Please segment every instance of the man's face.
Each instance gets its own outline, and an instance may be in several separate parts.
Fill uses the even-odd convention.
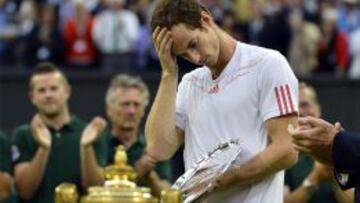
[[[214,29],[212,24],[212,20],[208,14],[202,13],[202,27],[200,28],[192,29],[184,24],[180,24],[176,25],[171,28],[171,34],[173,41],[173,47],[172,52],[176,55],[181,57],[195,64],[200,65],[205,65],[209,67],[216,65],[218,61],[220,48],[219,44],[219,38]]]
[[[60,114],[64,110],[66,110],[68,100],[70,96],[70,87],[65,81],[63,77],[60,73],[57,72],[53,73],[48,73],[36,75],[32,78],[32,83],[33,87],[31,92],[30,90],[30,98],[32,102],[39,112],[39,113],[43,114],[48,117],[54,117]]]
[[[314,101],[308,88],[301,88],[299,94],[299,111],[300,117],[311,116],[316,117],[320,117],[320,108],[318,104]]]
[[[113,101],[108,104],[107,108],[107,112],[110,119],[114,127],[119,128],[123,130],[128,131],[136,129],[139,125],[142,118],[144,114],[145,108],[145,98],[138,89],[134,88],[119,88],[115,90],[114,95]]]

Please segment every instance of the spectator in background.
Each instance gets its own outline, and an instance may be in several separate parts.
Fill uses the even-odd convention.
[[[129,10],[133,11],[138,17],[139,19],[140,24],[145,24],[147,25],[149,14],[150,14],[151,6],[152,1],[150,0],[132,0],[134,1],[129,1],[128,6]]]
[[[339,6],[338,11],[337,25],[340,31],[344,32],[345,33],[349,36],[354,31],[359,28],[360,28],[360,17],[359,0],[339,0],[341,4],[341,6]]]
[[[333,180],[334,178],[331,167],[322,164],[317,162],[309,155],[304,153],[300,153],[297,164],[285,172],[285,184],[284,203],[291,203],[299,202],[304,203],[344,203],[349,202],[340,198],[343,193]],[[319,118],[321,115],[321,109],[315,89],[305,83],[300,83],[299,88],[299,116],[302,117],[311,116]]]
[[[24,50],[23,54],[26,65],[33,66],[39,62],[46,61],[50,61],[56,64],[62,64],[64,60],[63,61],[64,52],[63,41],[57,25],[56,17],[55,8],[49,5],[41,5],[39,18],[36,25],[31,32],[24,36],[22,38],[24,45]]]
[[[11,173],[11,156],[10,143],[7,137],[4,133],[0,132],[0,202],[5,202],[10,198],[11,192],[12,179],[10,175]]]
[[[140,122],[144,115],[145,109],[149,101],[149,92],[147,87],[143,81],[139,78],[126,75],[117,75],[112,80],[108,89],[106,97],[106,108],[107,114],[111,122],[111,135],[109,138],[108,146],[109,150],[108,163],[111,164],[114,162],[114,158],[117,146],[122,145],[125,147],[128,157],[129,164],[134,167],[138,175],[138,179],[140,186],[145,186],[150,187],[155,195],[160,196],[161,191],[170,187],[169,183],[165,180],[171,180],[171,174],[170,163],[167,161],[156,163],[145,151],[145,139],[143,134],[140,130]]]
[[[290,11],[285,1],[281,0],[268,0],[265,9],[263,10],[265,18],[264,19],[264,23],[262,33],[260,37],[260,45],[265,46],[263,47],[274,49],[280,52],[287,57],[291,38],[291,30],[290,25],[288,20],[289,18]]]
[[[224,17],[224,13],[226,10],[226,8],[224,6],[224,2],[228,1],[226,0],[199,0],[199,2],[207,7],[212,15],[215,22],[219,23],[222,19]]]
[[[318,53],[318,66],[316,71],[322,73],[334,73],[337,75],[344,75],[348,67],[349,61],[348,40],[346,34],[340,31],[336,25],[337,15],[335,8],[330,5],[326,5],[326,2],[324,2],[323,7],[321,11],[321,26],[320,26],[322,34],[321,40],[319,44]]]
[[[235,16],[237,21],[243,23],[248,23],[251,19],[253,14],[251,9],[248,8],[251,8],[252,4],[257,3],[255,4],[261,5],[261,7],[265,4],[266,0],[233,0],[232,2],[232,6],[231,8]]]
[[[108,71],[130,72],[133,68],[134,52],[135,46],[139,36],[139,21],[136,15],[131,11],[124,8],[125,0],[106,0],[107,9],[100,13],[95,19],[93,31],[93,39],[97,47],[102,52],[102,68]]]
[[[150,62],[152,59],[152,52],[155,52],[152,45],[151,40],[151,35],[150,30],[148,24],[148,18],[151,8],[151,1],[149,0],[139,0],[135,1],[132,1],[129,6],[129,9],[136,13],[138,17],[140,25],[139,30],[139,34],[138,39],[136,43],[134,51],[135,51],[136,64],[135,66],[140,69],[149,69],[149,66],[151,66]],[[155,53],[155,60],[157,60],[157,56]]]
[[[292,9],[289,20],[292,31],[292,36],[290,44],[289,55],[289,62],[296,75],[301,76],[310,76],[318,64],[317,52],[318,44],[320,40],[321,36],[320,30],[317,25],[313,23],[306,20],[305,13],[303,9],[303,2],[300,0],[295,1],[291,1],[293,4]]]
[[[219,25],[225,31],[237,40],[241,40],[242,42],[243,38],[239,31],[238,33],[237,26],[238,26],[237,23],[235,16],[231,11],[224,11],[223,17],[220,22]]]
[[[349,74],[350,78],[356,78],[356,79],[360,78],[360,28],[350,34],[350,51],[352,54],[352,59],[349,71]]]
[[[63,30],[63,35],[65,43],[65,51],[66,59],[68,66],[76,68],[91,68],[94,64],[96,60],[96,51],[95,46],[93,42],[91,34],[93,26],[93,21],[92,17],[86,8],[83,0],[72,0],[73,4],[75,13],[73,17],[68,18],[65,23]]]
[[[16,48],[17,53],[17,57],[22,60],[19,60],[16,62],[21,66],[26,65],[26,61],[22,59],[27,58],[25,50],[28,43],[25,39],[26,39],[26,37],[30,35],[36,27],[37,25],[37,8],[36,3],[32,0],[26,0],[28,1],[23,1],[20,5],[17,17],[19,29],[19,33],[18,40]]]
[[[75,13],[74,0],[47,0],[48,3],[57,8],[58,18],[59,28],[63,28],[66,21],[70,18],[74,18],[75,14]],[[99,5],[99,1],[103,1],[101,0],[80,0],[77,2],[79,2],[83,3],[85,8],[91,13],[96,12],[97,9]]]
[[[95,118],[87,125],[75,116],[70,114],[68,103],[70,96],[71,88],[66,77],[55,65],[48,63],[43,63],[38,65],[30,77],[29,86],[29,94],[32,104],[37,108],[37,113],[29,124],[22,125],[15,129],[13,136],[12,154],[14,167],[14,176],[16,188],[19,195],[20,202],[35,203],[50,203],[54,202],[54,194],[56,186],[64,182],[75,183],[82,194],[89,186],[100,185],[104,184],[102,166],[104,166],[106,161],[106,148],[105,138],[99,138],[101,132],[105,126],[105,121],[99,118]]]
[[[4,0],[0,0],[0,65],[10,65],[14,63],[14,50],[12,49],[12,45],[17,35],[17,31],[16,27],[12,21],[11,23],[11,18],[13,18],[11,10],[13,9],[9,9],[9,5],[8,1]]]
[[[249,43],[255,45],[261,45],[261,39],[264,26],[264,22],[265,20],[263,14],[263,7],[264,5],[261,0],[252,0],[250,6],[249,10],[251,10],[251,14],[250,18],[248,31],[249,39]]]

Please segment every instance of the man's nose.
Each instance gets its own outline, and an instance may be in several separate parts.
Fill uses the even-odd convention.
[[[195,64],[201,65],[202,61],[201,56],[198,52],[195,51],[191,53],[190,56],[191,62]]]
[[[128,114],[134,115],[135,114],[136,114],[137,109],[135,105],[129,105],[127,109]]]
[[[53,97],[53,93],[54,95],[53,91],[49,90],[46,90],[45,92],[45,96],[46,98],[50,98]]]

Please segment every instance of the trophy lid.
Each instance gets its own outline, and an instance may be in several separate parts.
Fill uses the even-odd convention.
[[[136,173],[134,169],[128,165],[127,164],[127,155],[124,146],[120,145],[119,145],[116,150],[114,161],[114,165],[109,166],[105,168],[105,179],[106,181],[111,180],[123,180],[134,181],[136,177]]]

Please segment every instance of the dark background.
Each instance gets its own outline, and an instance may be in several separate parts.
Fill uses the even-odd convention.
[[[339,79],[324,77],[318,77],[314,79],[303,80],[314,86],[317,91],[322,108],[323,117],[331,122],[340,121],[347,130],[360,132],[360,80]],[[29,73],[0,72],[0,129],[10,134],[13,128],[22,123],[30,121],[35,111],[28,98],[27,87]],[[96,115],[105,116],[104,107],[105,105],[104,100],[108,84],[110,79],[114,74],[108,74],[100,72],[65,72],[69,77],[72,87],[72,95],[70,101],[70,110],[84,120],[89,120]],[[157,89],[160,77],[159,73],[150,72],[148,73],[144,72],[139,75],[143,78],[149,87],[151,94],[151,100],[153,100]]]

